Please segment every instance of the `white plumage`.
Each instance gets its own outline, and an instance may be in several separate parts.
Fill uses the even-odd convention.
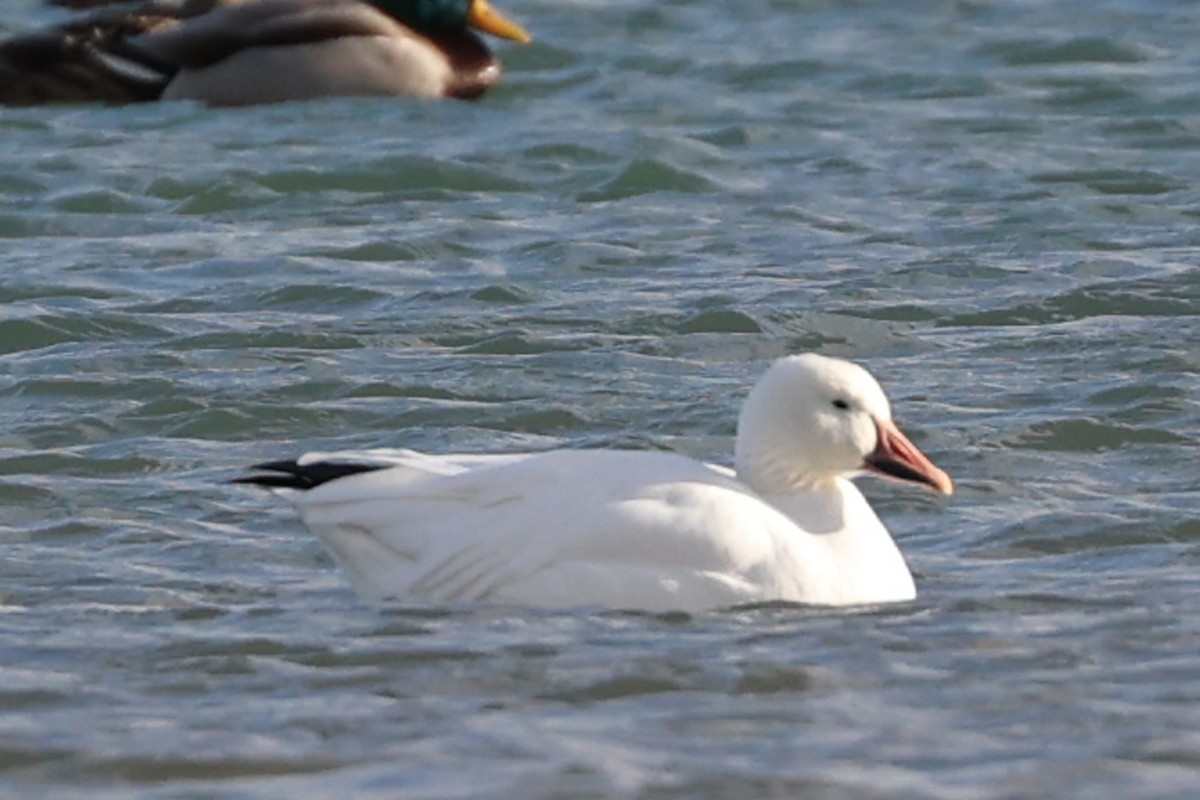
[[[734,470],[663,452],[576,450],[500,455],[429,455],[403,449],[308,454],[294,462],[277,462],[259,467],[274,473],[240,480],[280,488],[331,552],[364,599],[417,598],[444,603],[478,602],[549,608],[586,606],[689,611],[774,600],[833,606],[906,601],[916,596],[911,573],[890,535],[848,476],[864,469],[923,484],[949,495],[952,483],[895,428],[884,393],[866,370],[847,362],[811,354],[780,359],[764,374],[746,401],[739,422]]]

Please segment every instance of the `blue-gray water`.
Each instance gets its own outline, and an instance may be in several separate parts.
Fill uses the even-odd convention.
[[[1193,798],[1200,783],[1200,420],[1196,377],[1200,362],[1200,14],[1192,0],[902,2],[497,0],[538,36],[532,47],[501,47],[508,82],[480,105],[344,100],[230,111],[180,105],[0,110],[0,612],[0,796],[7,798],[918,798]],[[389,446],[482,451],[569,445],[667,448],[728,462],[738,401],[771,356],[809,348],[862,361],[885,381],[899,418],[960,487],[949,501],[871,480],[862,482],[918,574],[919,601],[879,612],[827,613],[777,607],[688,616],[363,605],[286,506],[269,495],[226,484],[245,465],[314,448]],[[3,0],[0,27],[11,31],[60,17],[27,1]]]

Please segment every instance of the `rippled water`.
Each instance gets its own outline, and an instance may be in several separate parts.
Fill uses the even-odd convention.
[[[506,0],[502,5],[539,37],[530,48],[504,48],[508,83],[480,105],[344,100],[220,112],[189,106],[0,110],[0,353],[0,649],[0,796],[70,798],[1000,798],[1191,797],[1200,783],[1200,540],[1197,373],[1200,366],[1199,15],[1187,0],[1083,2],[699,2]],[[373,608],[360,603],[289,510],[272,497],[223,483],[249,463],[318,448],[385,446],[491,451],[562,444],[667,448],[728,462],[738,401],[770,357],[807,348],[861,360],[885,380],[900,418],[961,489],[950,501],[863,481],[918,573],[918,602],[875,612],[834,613],[770,607],[693,616],[422,607]],[[5,0],[0,25],[12,31],[57,15]]]

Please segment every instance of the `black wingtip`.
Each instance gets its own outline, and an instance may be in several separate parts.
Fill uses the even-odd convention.
[[[254,485],[266,488],[288,488],[302,490],[308,490],[334,480],[356,474],[384,469],[386,465],[346,462],[324,461],[301,464],[296,460],[281,460],[254,465],[251,469],[268,474],[253,474],[233,479],[230,483]]]

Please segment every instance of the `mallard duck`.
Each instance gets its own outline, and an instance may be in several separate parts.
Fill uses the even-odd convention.
[[[242,105],[345,95],[476,98],[500,81],[501,65],[472,29],[519,42],[530,41],[526,31],[497,12],[486,0],[150,0],[132,5],[116,0],[57,0],[58,4],[76,9],[105,7],[85,17],[48,30],[20,35],[0,43],[0,104],[19,105],[97,101],[116,104],[158,100],[192,100],[214,105]]]
[[[865,470],[950,495],[953,483],[896,428],[883,390],[864,368],[849,362],[808,353],[781,359],[770,366],[745,401],[738,425],[733,470],[667,452],[570,450],[498,455],[426,454],[400,449],[307,454],[296,460],[269,462],[239,481],[284,492],[306,524],[328,548],[363,598],[492,603],[542,608],[601,607],[694,611],[754,602],[783,601],[832,606],[901,602],[915,597],[913,578],[894,540],[849,477]]]

